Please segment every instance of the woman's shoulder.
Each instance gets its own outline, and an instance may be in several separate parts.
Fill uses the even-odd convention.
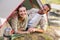
[[[15,18],[19,15],[17,13],[19,12],[15,11],[14,11],[12,15],[12,18]]]

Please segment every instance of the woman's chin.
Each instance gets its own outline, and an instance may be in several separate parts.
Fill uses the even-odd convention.
[[[21,16],[19,17],[26,18],[26,15],[19,15]]]

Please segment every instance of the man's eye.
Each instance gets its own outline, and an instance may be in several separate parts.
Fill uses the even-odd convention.
[[[23,11],[18,11],[21,12]]]
[[[25,12],[27,10],[22,10]]]
[[[47,10],[45,9],[44,9],[45,11]]]

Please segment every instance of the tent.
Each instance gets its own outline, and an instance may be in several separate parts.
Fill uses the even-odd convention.
[[[0,26],[2,21],[2,25],[4,23],[5,19],[6,19],[10,16],[8,15],[12,15],[11,14],[18,6],[22,4],[24,0],[0,0]]]

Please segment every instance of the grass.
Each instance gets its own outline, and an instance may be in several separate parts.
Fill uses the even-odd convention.
[[[53,38],[48,35],[44,33],[32,33],[30,34],[23,34],[19,37],[17,37],[14,39],[12,40],[53,40],[51,39]]]
[[[0,40],[3,40],[3,37],[0,37]]]

